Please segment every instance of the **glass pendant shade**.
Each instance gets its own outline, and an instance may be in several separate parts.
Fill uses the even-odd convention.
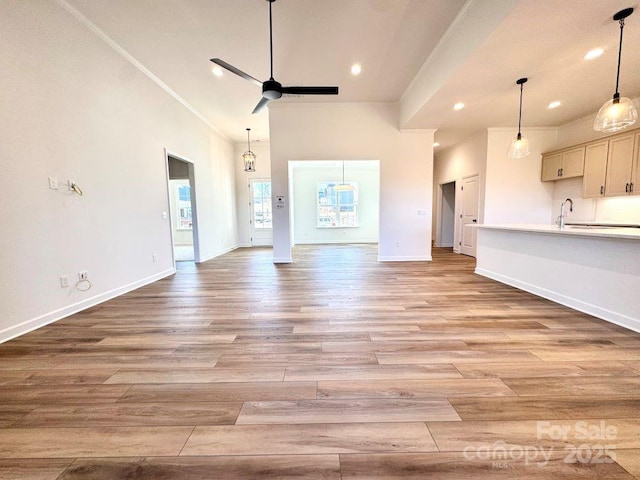
[[[634,8],[627,8],[618,12],[613,16],[613,20],[619,22],[620,30],[619,44],[615,92],[612,99],[602,105],[594,121],[593,130],[611,133],[622,130],[633,124],[637,121],[638,115],[637,111],[632,101],[626,97],[620,97],[619,90],[620,69],[621,65],[623,33],[625,24],[625,19],[633,13]]]
[[[518,133],[517,137],[511,141],[507,154],[509,158],[516,159],[523,158],[527,156],[531,153],[530,144],[529,140],[525,137]]]
[[[595,119],[593,128],[597,131],[610,132],[617,132],[633,124],[637,121],[638,115],[637,111],[632,101],[626,97],[616,98],[614,95],[614,98],[605,103],[600,109]]]
[[[256,156],[254,153],[249,150],[250,151],[244,152],[242,156],[244,164],[244,171],[247,172],[255,172],[255,164]]]

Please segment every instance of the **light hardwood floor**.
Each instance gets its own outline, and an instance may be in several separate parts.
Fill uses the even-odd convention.
[[[339,479],[628,479],[640,477],[640,335],[473,274],[474,259],[435,248],[433,262],[378,263],[376,245],[296,246],[293,265],[272,265],[270,249],[241,249],[200,265],[180,264],[176,275],[0,345],[0,479],[267,479],[278,478]]]

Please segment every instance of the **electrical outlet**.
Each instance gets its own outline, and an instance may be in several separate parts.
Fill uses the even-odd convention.
[[[60,276],[60,284],[61,288],[65,288],[69,287],[69,279],[67,275],[64,275]]]
[[[156,263],[158,258],[158,255],[154,253],[152,255],[152,259],[153,263]]]
[[[88,271],[80,271],[82,272],[78,272],[78,278],[80,281],[84,280],[88,280]]]
[[[49,187],[49,188],[53,190],[57,190],[58,188],[58,182],[57,178],[53,177],[48,177]]]
[[[164,212],[161,212],[161,218],[165,220],[168,218],[168,215],[166,211],[162,211]]]

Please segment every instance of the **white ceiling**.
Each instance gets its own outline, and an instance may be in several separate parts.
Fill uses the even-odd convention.
[[[510,0],[515,5],[488,37],[478,39],[473,51],[461,59],[403,128],[439,128],[436,138],[443,148],[482,128],[517,125],[518,89],[516,79],[529,76],[524,95],[523,126],[555,126],[593,112],[614,93],[619,27],[610,17],[620,9],[636,5],[627,0]],[[212,75],[210,58],[218,57],[263,81],[269,76],[268,3],[264,0],[59,0],[70,4],[234,141],[246,141],[245,127],[252,127],[252,139],[268,140],[268,110],[252,116],[250,112],[260,98],[260,87],[228,72],[219,78]],[[397,102],[438,44],[452,40],[443,37],[452,23],[472,3],[494,2],[506,0],[278,0],[273,4],[274,50],[274,77],[284,85],[339,85],[339,97],[284,98],[278,101]],[[620,90],[623,96],[640,96],[640,11],[626,20]],[[595,47],[605,48],[604,56],[590,62],[581,60],[585,52]],[[362,75],[354,78],[348,71],[354,62],[362,64]],[[551,100],[562,100],[563,106],[555,110],[546,110]],[[465,102],[466,108],[455,113],[451,107],[457,101]]]

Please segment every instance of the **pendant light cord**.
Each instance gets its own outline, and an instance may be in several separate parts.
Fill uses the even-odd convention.
[[[247,128],[248,144],[248,149],[249,153],[251,151],[250,144],[250,130],[251,129]]]
[[[273,48],[272,27],[272,1],[269,1],[269,18],[270,40],[270,69],[271,73],[270,76],[270,80],[274,81],[273,72]]]
[[[623,38],[624,18],[623,18],[619,20],[620,26],[620,34],[619,47],[618,62],[617,69],[616,82],[615,95],[613,96],[619,97],[619,81],[621,61],[622,42]]]
[[[519,113],[518,132],[517,136],[519,140],[521,137],[521,127],[522,107],[523,91],[523,87],[524,83],[520,83],[520,96]]]

